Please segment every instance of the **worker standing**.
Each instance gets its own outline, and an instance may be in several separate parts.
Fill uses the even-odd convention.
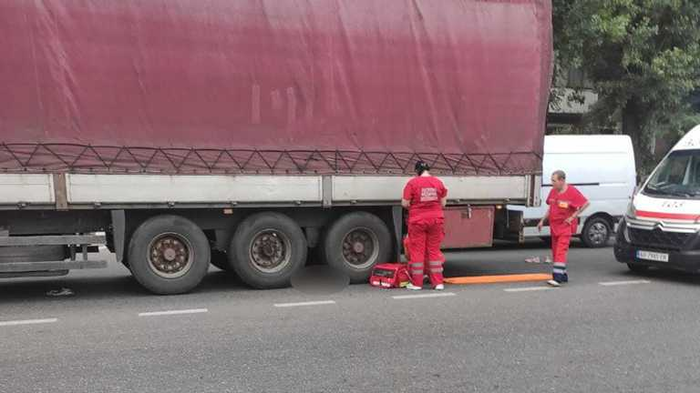
[[[548,196],[546,202],[550,207],[538,225],[538,230],[541,231],[544,224],[548,218],[551,232],[553,265],[553,278],[547,282],[550,286],[558,287],[568,282],[567,265],[567,258],[572,236],[577,232],[579,215],[589,206],[588,200],[573,186],[567,184],[565,171],[558,170],[551,175],[552,188]]]
[[[443,259],[440,248],[444,235],[444,214],[443,210],[447,202],[447,190],[441,180],[431,175],[429,164],[419,160],[415,165],[416,177],[410,180],[404,188],[402,206],[409,210],[409,217],[408,234],[411,252],[410,251],[409,271],[412,282],[406,287],[411,290],[422,290],[424,272],[427,271],[431,284],[436,290],[443,290]]]

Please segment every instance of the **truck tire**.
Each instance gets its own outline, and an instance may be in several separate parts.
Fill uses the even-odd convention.
[[[229,264],[228,257],[227,253],[223,251],[219,250],[211,250],[211,264],[220,270],[228,272],[232,270]]]
[[[581,239],[586,246],[590,248],[601,248],[607,246],[612,232],[611,225],[605,218],[599,217],[594,217],[586,221],[584,228],[581,234]]]
[[[390,231],[384,222],[375,215],[364,212],[354,212],[343,216],[332,224],[326,233],[322,246],[325,259],[328,265],[348,275],[351,283],[366,283],[370,276],[373,268],[376,264],[388,262],[392,252],[393,243]]]
[[[128,256],[130,270],[137,281],[144,287],[155,294],[168,295],[186,293],[197,287],[207,273],[210,262],[210,248],[208,240],[202,230],[195,224],[189,220],[179,216],[171,215],[163,215],[154,217],[142,223],[134,233],[129,243]]]
[[[233,237],[228,254],[230,264],[238,276],[247,284],[254,288],[265,289],[288,287],[294,274],[305,265],[308,250],[306,239],[302,230],[297,223],[285,215],[271,212],[266,212],[253,215],[244,220],[237,228]]]

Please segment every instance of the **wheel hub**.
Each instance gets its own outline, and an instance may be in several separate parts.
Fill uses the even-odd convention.
[[[277,253],[279,246],[278,242],[268,236],[264,236],[260,248],[263,255],[268,258],[273,258]]]
[[[369,229],[359,228],[352,231],[346,235],[343,241],[343,256],[347,263],[356,267],[363,267],[373,263],[378,251],[376,237]]]
[[[178,277],[186,273],[191,265],[191,254],[189,245],[176,234],[162,235],[152,242],[149,248],[149,261],[151,266],[155,273],[163,277],[172,278]]]
[[[590,231],[589,238],[596,243],[599,243],[604,241],[607,235],[607,229],[603,224],[597,223],[592,226]]]
[[[362,254],[365,248],[364,244],[360,242],[355,242],[353,246],[353,251],[357,254]]]
[[[255,236],[251,244],[250,253],[252,261],[255,267],[264,272],[271,273],[282,269],[290,259],[290,242],[284,234],[271,230],[264,231]]]
[[[171,248],[168,248],[164,250],[163,255],[164,259],[169,262],[171,262],[175,260],[177,256],[177,252],[175,249]]]

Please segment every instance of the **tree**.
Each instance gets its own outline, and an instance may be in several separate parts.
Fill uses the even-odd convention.
[[[558,70],[580,67],[586,74],[600,98],[586,119],[586,123],[598,127],[608,127],[613,123],[621,122],[623,132],[632,137],[640,166],[643,171],[653,165],[652,142],[657,135],[672,137],[694,120],[690,100],[691,95],[700,88],[700,0],[553,0],[554,44]]]

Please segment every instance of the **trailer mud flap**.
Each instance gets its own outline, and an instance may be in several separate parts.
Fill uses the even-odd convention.
[[[112,239],[114,247],[114,251],[116,255],[117,262],[122,262],[124,259],[124,255],[126,232],[126,223],[125,214],[124,210],[111,210],[112,224]]]

